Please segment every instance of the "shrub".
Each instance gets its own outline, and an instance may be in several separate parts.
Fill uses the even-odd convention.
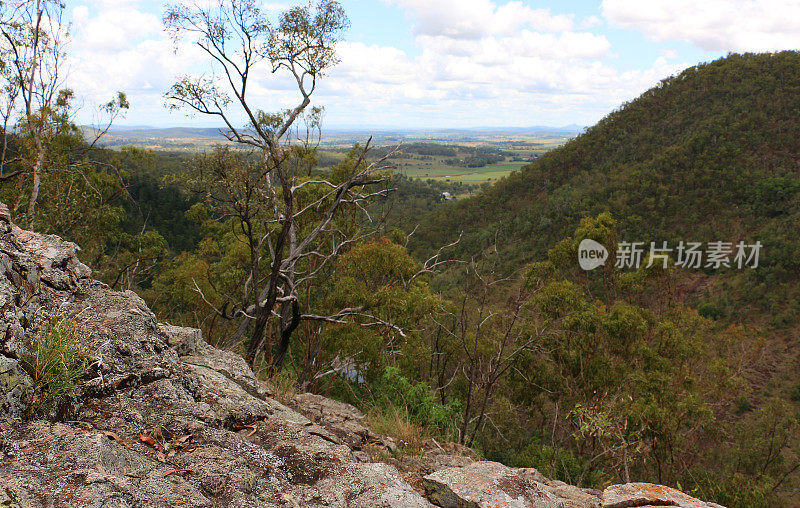
[[[735,403],[736,405],[735,414],[739,416],[752,410],[753,407],[750,401],[744,396],[741,396],[736,399]]]
[[[458,401],[453,400],[443,404],[437,402],[435,395],[430,386],[424,383],[412,383],[395,367],[387,367],[384,372],[379,382],[372,387],[375,405],[383,409],[398,408],[407,414],[412,423],[428,429],[441,436],[446,436],[452,432],[460,416],[461,408]]]
[[[65,395],[74,389],[82,375],[86,372],[90,359],[84,342],[81,328],[71,316],[64,314],[58,314],[47,319],[29,345],[28,352],[23,358],[23,366],[34,382],[34,393],[31,408],[40,414],[47,413]]]
[[[799,383],[791,390],[790,394],[790,398],[795,401],[800,401],[800,383]]]
[[[724,316],[724,312],[717,304],[710,302],[705,302],[698,307],[698,311],[699,315],[705,318],[713,320],[718,320],[719,318]]]

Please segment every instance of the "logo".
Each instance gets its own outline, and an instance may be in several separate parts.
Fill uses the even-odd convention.
[[[579,245],[578,252],[578,259],[580,267],[585,271],[589,271],[604,265],[609,256],[608,250],[601,244],[591,239],[583,239]]]

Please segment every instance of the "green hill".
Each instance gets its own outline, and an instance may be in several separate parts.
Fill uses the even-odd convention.
[[[763,245],[760,269],[730,274],[736,291],[724,296],[722,313],[733,314],[750,306],[770,312],[765,318],[774,326],[794,325],[800,313],[798,299],[792,299],[800,268],[800,104],[800,52],[789,51],[772,54],[738,54],[686,69],[617,109],[586,132],[472,198],[440,208],[424,219],[415,247],[422,251],[465,230],[460,248],[463,255],[479,251],[497,239],[511,266],[542,258],[553,244],[573,231],[581,218],[609,211],[620,224],[620,239],[646,242],[667,240],[672,245],[680,241],[760,241]]]
[[[572,280],[594,285],[602,294],[601,274],[584,274],[578,267],[575,250],[581,234],[599,223],[580,220],[608,212],[617,222],[616,241],[667,243],[673,247],[681,241],[762,243],[758,268],[679,269],[663,291],[666,298],[713,320],[717,336],[742,332],[718,358],[729,357],[732,351],[750,351],[749,357],[733,369],[745,382],[735,389],[735,405],[726,409],[717,404],[715,419],[721,429],[688,447],[707,457],[699,473],[690,473],[687,480],[718,501],[735,507],[760,504],[746,492],[759,492],[763,500],[778,492],[791,499],[795,497],[800,461],[790,430],[782,446],[761,445],[793,424],[778,424],[778,413],[787,416],[785,422],[797,422],[800,406],[800,173],[800,52],[788,51],[771,54],[735,54],[686,69],[615,110],[586,132],[471,198],[440,206],[422,219],[411,247],[419,257],[464,233],[456,255],[466,259],[496,246],[510,273],[532,262],[558,258],[574,264]],[[776,479],[765,481],[765,469],[779,463],[787,467]],[[439,278],[445,288],[459,278],[456,269]],[[669,308],[657,303],[650,309],[658,314]],[[764,460],[754,459],[765,449]]]

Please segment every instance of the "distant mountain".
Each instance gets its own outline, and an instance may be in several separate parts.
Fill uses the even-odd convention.
[[[180,127],[157,128],[146,126],[112,126],[108,133],[112,136],[123,136],[161,138],[222,138],[219,128],[202,128]]]
[[[130,131],[134,131],[151,130],[156,129],[151,126],[137,125],[115,125],[110,126],[109,132],[114,132],[123,131],[121,132]]]

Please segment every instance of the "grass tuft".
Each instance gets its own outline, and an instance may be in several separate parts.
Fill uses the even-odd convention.
[[[90,356],[84,344],[82,329],[70,314],[57,314],[47,319],[29,345],[29,352],[22,359],[23,366],[34,381],[34,393],[31,409],[41,415],[46,413],[65,395],[74,389],[90,363]]]
[[[366,425],[376,433],[392,437],[396,440],[404,453],[409,454],[420,454],[425,441],[429,436],[427,431],[413,422],[410,416],[406,410],[399,408],[389,408],[385,410],[373,407],[367,412]]]

